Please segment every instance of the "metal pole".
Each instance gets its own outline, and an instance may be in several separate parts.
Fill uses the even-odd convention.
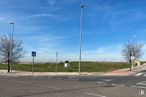
[[[33,59],[32,68],[32,73],[33,75],[34,67],[34,57],[33,55]]]
[[[12,27],[13,30],[11,36],[11,40],[12,38],[11,43],[11,64],[10,69],[12,73],[12,71],[13,59],[13,40],[14,28],[14,23],[13,22],[9,23],[12,24],[13,29]]]
[[[130,71],[132,71],[133,59],[133,52],[130,52]]]
[[[56,52],[56,71],[55,69],[56,73],[57,75],[57,70],[58,58],[58,52]]]
[[[80,6],[81,10],[80,17],[80,50],[79,63],[79,72],[78,70],[80,76],[81,61],[82,55],[81,57],[82,53],[82,32],[83,34],[82,30],[83,20],[83,10],[84,4],[81,4]]]
[[[132,60],[130,58],[130,71],[132,71]]]

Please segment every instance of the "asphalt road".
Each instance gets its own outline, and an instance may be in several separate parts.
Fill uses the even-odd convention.
[[[0,97],[146,97],[146,94],[145,95],[144,92],[146,93],[146,81],[146,77],[141,74],[142,75],[137,76],[117,77],[95,77],[90,76],[86,77],[75,77],[71,76],[61,77],[34,77],[30,76],[28,77],[0,76]]]

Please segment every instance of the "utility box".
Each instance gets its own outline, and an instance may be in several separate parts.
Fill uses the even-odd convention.
[[[69,61],[67,59],[64,64],[64,68],[66,68],[70,67]]]

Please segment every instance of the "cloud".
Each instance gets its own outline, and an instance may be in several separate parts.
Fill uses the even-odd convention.
[[[111,47],[105,47],[99,48],[96,50],[90,50],[82,51],[82,61],[124,61],[124,59],[121,54],[121,50],[120,46],[115,46]],[[78,61],[79,59],[79,51],[77,52],[73,52],[67,53],[65,52],[61,53],[60,58],[60,60],[64,61],[67,60],[74,61]]]
[[[39,62],[49,62],[51,60],[55,61],[54,56],[55,56],[55,52],[57,51],[62,52],[62,50],[64,46],[62,43],[64,39],[69,38],[64,36],[62,38],[62,36],[46,35],[38,35],[40,36],[36,36],[26,37],[24,41],[24,48],[26,51],[24,52],[26,52],[23,59],[21,59],[21,61],[25,61],[30,62],[31,60],[31,51],[36,51],[37,53],[36,61]],[[36,44],[35,46],[31,44],[34,44],[32,43]],[[27,41],[28,40],[30,41]]]
[[[90,50],[82,51],[82,61],[124,61],[124,59],[122,55],[121,54],[121,46],[117,45],[118,46],[102,47],[95,50]],[[38,55],[36,61],[41,62],[49,62],[50,60],[55,62],[55,54],[57,50],[55,48],[51,48],[49,45],[48,47],[44,47],[40,48],[37,49]],[[67,60],[72,61],[78,61],[79,59],[79,51],[71,52],[67,52],[63,50],[59,50],[59,61],[63,61]],[[29,55],[29,56],[26,57],[28,58],[31,57],[30,55],[30,51],[29,54],[26,55]]]
[[[112,45],[114,46],[109,46],[99,47],[98,49],[90,50],[83,50],[82,53],[82,61],[113,61],[117,62],[121,61],[125,61],[123,56],[122,55],[121,51],[122,49],[122,45]],[[38,55],[36,59],[37,62],[48,62],[52,61],[55,62],[55,54],[57,50],[59,53],[59,61],[60,61],[64,62],[65,60],[74,61],[79,61],[79,51],[69,52],[61,49],[59,50],[56,49],[56,46],[55,48],[53,47],[55,44],[52,44],[52,46],[48,44],[49,45],[39,47],[38,49],[37,47],[37,54],[38,52],[37,56]],[[30,52],[27,53],[24,59],[27,60],[28,60],[32,57],[30,55],[31,53],[31,49]],[[141,58],[141,60],[145,60],[146,54],[144,54]],[[146,52],[146,46],[144,46],[143,51],[144,52]],[[61,47],[63,48],[63,46],[59,46]],[[58,44],[55,45],[57,45],[58,47]]]
[[[84,60],[88,60],[99,61],[123,61],[123,56],[122,58],[121,52],[122,46],[121,45],[118,45],[114,46],[109,46],[101,47],[95,50],[90,51],[86,51],[84,52],[83,50],[83,56]]]
[[[47,13],[44,13],[40,14],[36,14],[27,16],[27,18],[31,18],[44,17],[55,17],[56,15],[51,14]]]
[[[44,13],[39,13],[41,14],[34,14],[23,17],[16,18],[18,19],[16,20],[20,19],[23,20],[27,18],[27,19],[38,18],[43,19],[44,17],[48,17],[49,20],[50,18],[50,21],[55,22],[55,21],[60,22],[64,22],[69,20],[74,17],[73,16],[58,14]],[[53,19],[53,20],[52,21],[52,19]]]
[[[63,40],[69,38],[68,36],[51,36],[50,38],[50,34],[49,36],[46,36],[40,41],[44,42],[53,41],[60,40],[58,41]]]

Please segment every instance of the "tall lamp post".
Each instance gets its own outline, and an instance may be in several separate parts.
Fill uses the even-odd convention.
[[[14,28],[14,23],[13,22],[9,23],[12,25],[12,29],[11,38],[11,64],[10,69],[12,73],[12,71],[13,59],[13,40]]]
[[[82,32],[83,19],[83,11],[84,5],[83,2],[80,6],[81,10],[80,17],[80,50],[79,63],[79,72],[78,70],[80,76],[81,61],[82,57],[82,55],[81,57],[82,53],[82,36],[83,30]]]

